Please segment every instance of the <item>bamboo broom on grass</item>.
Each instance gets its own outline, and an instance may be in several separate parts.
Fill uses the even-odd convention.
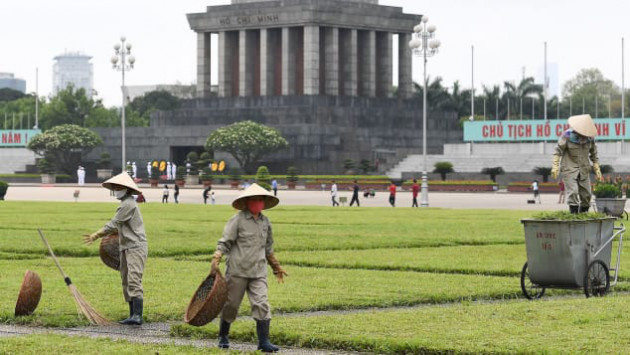
[[[92,325],[106,325],[113,324],[109,320],[102,316],[84,299],[70,279],[64,272],[53,251],[40,229],[37,229],[42,240],[48,249],[49,252],[57,267],[64,278],[64,280],[68,287],[80,312],[85,316]]]

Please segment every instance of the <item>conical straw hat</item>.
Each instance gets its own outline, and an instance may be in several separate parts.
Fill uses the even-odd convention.
[[[279,199],[276,197],[269,191],[263,188],[259,184],[254,183],[246,189],[233,201],[232,205],[235,209],[242,210],[246,210],[246,198],[254,196],[260,196],[264,197],[265,205],[264,209],[269,209],[275,207],[279,203]]]
[[[102,186],[108,189],[113,190],[112,185],[118,185],[123,186],[136,192],[136,194],[141,194],[141,192],[136,184],[132,179],[126,171],[122,173],[117,175],[102,183]]]
[[[589,114],[585,114],[583,115],[579,115],[573,116],[568,119],[568,123],[573,130],[584,136],[589,137],[595,137],[597,134],[597,130],[593,121]]]

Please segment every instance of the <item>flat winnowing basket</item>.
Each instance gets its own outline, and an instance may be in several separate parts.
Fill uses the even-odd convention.
[[[105,265],[115,270],[120,270],[120,262],[119,241],[119,237],[116,233],[102,238],[99,249],[99,254],[101,259]]]
[[[36,309],[41,298],[42,290],[42,285],[41,280],[37,273],[27,270],[24,277],[16,304],[15,309],[15,316],[23,316],[32,314]]]
[[[184,321],[189,324],[195,326],[202,326],[212,321],[221,311],[227,300],[227,285],[220,271],[211,272],[197,289],[188,306],[185,316]]]

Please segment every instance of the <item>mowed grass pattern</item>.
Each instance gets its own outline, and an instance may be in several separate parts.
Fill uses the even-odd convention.
[[[583,321],[598,329],[608,327],[615,318],[603,321],[594,314],[583,319],[565,319],[563,312],[578,307],[611,307],[625,313],[630,307],[624,293],[600,299],[582,300],[580,291],[549,290],[547,295],[577,295],[566,299],[537,302],[513,301],[522,297],[519,283],[520,271],[526,257],[521,219],[532,216],[528,211],[304,207],[277,207],[266,213],[272,221],[276,254],[290,275],[281,286],[269,275],[270,299],[275,317],[272,326],[272,339],[282,345],[394,353],[453,352],[473,353],[482,352],[597,351],[604,348],[599,345],[556,342],[560,334],[583,334]],[[122,298],[118,273],[104,266],[98,257],[98,245],[83,246],[81,235],[95,231],[110,219],[118,206],[114,203],[81,203],[17,202],[5,201],[0,206],[0,296],[5,302],[0,303],[0,318],[3,322],[53,326],[83,326],[87,322],[78,315],[70,294],[37,234],[38,226],[43,229],[67,273],[88,301],[106,316],[114,320],[126,317],[127,307]],[[193,292],[209,271],[209,261],[226,221],[236,212],[227,206],[179,205],[141,204],[149,241],[149,258],[145,272],[145,318],[149,321],[180,322]],[[13,317],[13,307],[25,269],[39,272],[45,285],[42,300],[34,315],[17,319]],[[558,329],[546,336],[532,331],[522,323],[534,312],[537,323],[545,313],[536,307],[549,310],[561,323],[552,325]],[[178,336],[216,337],[216,326],[215,322],[201,329],[178,324],[172,333]],[[239,322],[234,325],[234,339],[252,340],[256,334],[252,322]],[[622,256],[621,279],[616,291],[629,291],[630,265]],[[338,313],[314,317],[304,311],[360,311],[356,314]],[[244,301],[239,314],[249,315],[249,303]],[[482,331],[495,325],[496,321],[504,331]],[[390,308],[423,305],[418,309],[394,310]],[[602,338],[614,341],[616,332],[607,332]],[[469,302],[476,300],[491,301],[490,305]]]

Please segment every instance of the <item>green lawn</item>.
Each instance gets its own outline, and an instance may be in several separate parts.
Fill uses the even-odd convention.
[[[630,291],[630,264],[622,254],[621,283],[606,298],[584,299],[581,291],[549,290],[543,300],[533,302],[521,300],[520,272],[526,257],[521,219],[532,215],[526,211],[383,208],[335,209],[327,207],[290,206],[274,209],[267,213],[272,222],[277,256],[289,274],[285,284],[277,284],[270,274],[269,294],[274,316],[271,335],[279,345],[392,353],[453,352],[459,353],[625,352],[629,341],[625,330],[630,324],[622,315],[630,310],[630,298],[619,291]],[[98,245],[84,246],[80,235],[98,230],[112,216],[116,208],[115,203],[68,203],[3,201],[0,205],[0,299],[0,322],[52,326],[80,326],[88,323],[79,315],[67,288],[39,238],[36,229],[42,227],[66,272],[86,299],[112,321],[125,317],[128,310],[123,300],[118,273],[104,266],[98,257]],[[148,322],[164,321],[175,322],[173,335],[180,336],[216,337],[216,321],[205,327],[195,328],[181,324],[185,309],[194,291],[209,271],[209,261],[225,223],[235,212],[228,206],[216,206],[211,213],[200,205],[164,205],[155,203],[141,205],[149,240],[150,255],[145,272],[145,316]],[[23,275],[27,268],[41,274],[44,290],[40,304],[34,315],[17,319],[12,315]],[[41,353],[40,343],[74,344],[75,339],[45,335],[0,340],[0,353]],[[233,338],[251,341],[255,333],[253,321],[238,320],[234,325]],[[139,345],[130,353],[177,353],[178,347],[154,348]],[[93,352],[82,338],[76,348],[69,347],[67,352]],[[118,341],[102,344],[106,352],[118,352]],[[351,311],[311,316],[304,311]],[[249,316],[249,303],[245,300],[239,314]],[[392,307],[421,305],[407,310]],[[196,349],[182,348],[182,352],[194,353]]]
[[[522,300],[477,304],[465,302],[456,304],[400,310],[376,310],[353,314],[312,316],[308,317],[276,317],[272,322],[272,341],[286,345],[397,354],[452,353],[568,353],[619,354],[628,353],[630,320],[626,315],[630,310],[630,297],[610,295],[606,297],[585,299],[581,297],[553,300],[526,301]],[[204,338],[215,338],[219,328],[214,322],[200,329],[180,324],[171,331],[177,335]],[[231,335],[234,339],[253,340],[255,329],[252,322],[241,321],[233,325]]]
[[[182,346],[155,344],[138,344],[122,340],[97,339],[93,338],[75,336],[71,337],[46,334],[48,335],[34,335],[15,337],[2,338],[0,341],[0,353],[8,355],[11,354],[20,355],[29,354],[40,355],[45,353],[52,354],[143,354],[149,355],[162,354],[238,354],[242,352],[220,350],[215,348],[207,349],[198,348],[190,346]]]

